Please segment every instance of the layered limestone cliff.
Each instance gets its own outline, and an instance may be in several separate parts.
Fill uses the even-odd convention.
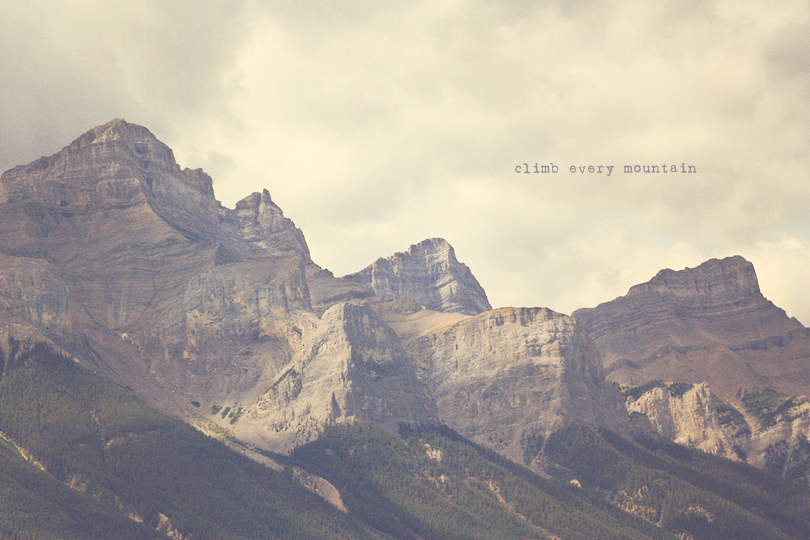
[[[389,299],[410,298],[431,310],[442,312],[455,312],[473,315],[492,309],[487,299],[486,294],[468,267],[457,260],[454,250],[443,238],[432,238],[411,246],[408,251],[397,253],[387,258],[381,258],[359,272],[345,276],[345,279],[374,292],[378,296]]]
[[[593,338],[604,359],[608,379],[628,385],[637,385],[656,379],[689,382],[708,382],[719,395],[729,400],[740,387],[767,386],[792,395],[807,394],[810,390],[810,331],[766,299],[760,292],[753,266],[740,256],[718,260],[710,260],[697,267],[680,271],[662,270],[649,282],[632,287],[627,295],[593,308],[576,310],[573,315]]]
[[[0,316],[18,323],[28,323],[103,374],[135,389],[156,404],[178,413],[189,403],[252,385],[292,358],[288,339],[297,312],[311,309],[304,272],[311,263],[303,235],[265,193],[250,195],[233,209],[224,208],[214,197],[211,178],[200,170],[180,169],[171,150],[143,127],[116,120],[87,132],[57,154],[5,172],[0,179],[0,279],[6,284],[0,301],[9,304]]]
[[[463,435],[516,461],[542,468],[542,449],[545,438],[550,432],[570,421],[610,427],[624,433],[629,429],[628,417],[615,386],[605,381],[600,358],[592,342],[571,317],[542,308],[504,308],[481,314],[411,341],[407,349],[419,368],[419,376],[429,387],[436,402],[440,420]]]
[[[270,448],[285,450],[317,434],[324,423],[356,419],[374,421],[394,430],[398,422],[434,423],[436,411],[423,383],[419,383],[395,333],[370,308],[345,303],[374,294],[313,264],[303,235],[264,191],[250,195],[228,210],[214,198],[211,178],[200,170],[180,169],[171,150],[143,127],[116,120],[91,130],[53,156],[10,170],[0,177],[0,298],[0,322],[26,338],[51,340],[96,371],[136,391],[161,408],[184,416],[206,430],[237,432]]]
[[[629,413],[639,413],[646,416],[655,430],[661,435],[679,444],[695,448],[736,461],[744,460],[746,456],[744,449],[750,437],[751,432],[742,415],[732,413],[726,409],[718,410],[718,400],[712,394],[708,384],[698,383],[681,394],[665,386],[655,387],[636,398],[628,398],[626,403]]]
[[[674,442],[737,461],[741,461],[810,487],[810,405],[804,397],[792,397],[774,393],[758,393],[751,399],[737,399],[735,407],[715,397],[706,383],[699,383],[682,392],[673,389],[678,385],[659,385],[639,395],[628,396],[626,403],[629,412],[645,415],[658,433]],[[762,403],[769,401],[773,404],[763,412],[750,406],[746,407],[746,403]]]
[[[396,433],[400,422],[419,424],[437,423],[437,412],[427,386],[416,378],[416,370],[402,348],[396,334],[367,306],[345,302],[334,305],[324,313],[300,354],[275,377],[269,388],[247,412],[235,430],[238,437],[264,448],[285,452],[304,442],[316,438],[323,426],[330,423],[355,420],[377,423]]]

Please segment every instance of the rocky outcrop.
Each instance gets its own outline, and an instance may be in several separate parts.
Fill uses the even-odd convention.
[[[272,202],[269,192],[265,188],[261,194],[254,193],[236,204],[235,210],[239,220],[239,229],[243,238],[267,250],[271,253],[282,253],[295,252],[304,254],[308,257],[309,251],[302,232],[289,219],[284,217],[280,208]]]
[[[723,413],[729,409],[727,405],[718,412],[719,401],[713,395],[708,385],[700,382],[681,393],[663,385],[653,388],[637,398],[628,398],[626,405],[630,413],[639,413],[646,416],[655,430],[661,435],[679,444],[695,448],[736,461],[744,460],[746,456],[744,449],[750,439],[750,429],[741,414]]]
[[[748,463],[783,477],[788,480],[810,487],[810,405],[803,396],[791,399],[772,423],[759,426],[753,433],[746,449]]]
[[[387,258],[381,258],[359,272],[345,276],[345,279],[359,286],[373,291],[378,296],[389,299],[410,298],[431,310],[442,312],[455,312],[473,315],[492,309],[482,288],[468,267],[457,260],[452,246],[443,239],[432,238],[411,246],[407,252],[401,252]]]
[[[233,210],[223,207],[214,197],[211,178],[200,170],[180,169],[171,150],[143,127],[115,120],[89,131],[55,155],[10,170],[0,177],[0,276],[5,284],[6,317],[18,322],[26,321],[102,374],[135,389],[163,408],[180,413],[190,402],[216,398],[221,394],[250,386],[292,357],[286,337],[298,311],[311,309],[304,270],[311,263],[303,235],[270,199],[268,192],[250,195]]]
[[[604,359],[608,379],[628,385],[637,385],[656,379],[689,382],[708,382],[719,395],[729,400],[740,387],[767,386],[792,395],[810,393],[810,331],[764,298],[760,291],[753,266],[741,256],[719,260],[713,259],[693,268],[679,271],[663,270],[648,282],[631,288],[627,295],[590,309],[576,310],[573,315],[593,338]]]
[[[402,348],[395,333],[367,306],[341,302],[327,310],[318,322],[300,355],[280,372],[268,389],[247,412],[235,430],[238,437],[262,447],[285,452],[302,443],[315,438],[325,424],[344,421],[365,421],[377,423],[396,433],[400,422],[423,424],[436,422],[437,412],[426,385],[417,380],[414,367]]]
[[[793,397],[771,393],[774,400],[773,411],[763,415],[749,408],[739,398],[734,406],[717,398],[706,383],[691,385],[684,393],[676,390],[677,385],[657,385],[638,396],[634,395],[627,398],[626,405],[629,413],[644,414],[659,434],[679,444],[695,448],[736,461],[741,461],[810,487],[810,405],[804,397]],[[757,394],[758,399],[764,394]]]
[[[412,341],[407,349],[418,366],[420,379],[426,383],[435,398],[440,420],[463,435],[516,461],[542,467],[542,448],[545,437],[552,431],[570,421],[606,426],[625,433],[628,428],[628,417],[615,386],[605,381],[600,358],[592,342],[571,317],[542,308],[504,308],[481,314]]]

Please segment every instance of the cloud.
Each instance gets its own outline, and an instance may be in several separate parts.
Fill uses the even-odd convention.
[[[807,2],[669,2],[645,3],[480,1],[307,3],[252,1],[207,4],[205,9],[186,1],[144,2],[85,2],[80,10],[42,3],[0,7],[0,69],[12,75],[1,83],[0,163],[8,167],[56,150],[84,130],[118,116],[144,124],[174,148],[181,166],[203,167],[214,177],[217,196],[228,205],[263,187],[307,235],[314,259],[339,274],[355,271],[375,260],[433,235],[448,238],[488,291],[493,304],[545,305],[566,312],[613,298],[662,269],[694,266],[709,258],[740,253],[756,257],[763,291],[773,291],[800,320],[810,321],[800,268],[806,252],[787,246],[810,242],[808,34]],[[668,165],[695,165],[697,173],[624,174],[623,165]],[[515,166],[556,163],[557,174],[516,174]],[[570,172],[569,166],[614,166],[612,175]],[[781,279],[772,260],[789,269]]]
[[[0,70],[4,74],[0,89],[0,165],[5,169],[57,150],[88,129],[116,117],[126,117],[169,136],[173,135],[173,122],[182,123],[197,115],[216,117],[218,106],[229,89],[221,80],[246,29],[247,19],[242,13],[243,2],[211,2],[203,10],[195,3],[179,0],[165,2],[109,0],[80,2],[5,2],[0,9]]]

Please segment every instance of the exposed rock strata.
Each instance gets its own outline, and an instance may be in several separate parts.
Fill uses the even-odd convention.
[[[315,438],[325,424],[341,421],[359,420],[377,423],[395,432],[399,422],[420,423],[436,423],[437,413],[427,387],[416,378],[415,369],[403,350],[395,333],[368,306],[340,303],[326,310],[301,355],[281,371],[267,391],[247,413],[245,419],[236,429],[237,436],[260,446],[283,452],[291,450],[294,446]]]
[[[645,414],[658,433],[682,445],[696,448],[736,461],[743,461],[798,483],[810,486],[810,404],[803,398],[786,398],[786,404],[770,423],[762,425],[739,404],[736,409],[714,397],[708,385],[698,384],[678,397],[665,388],[653,388],[635,399],[627,399],[628,412]]]
[[[171,150],[144,128],[118,119],[89,131],[57,154],[8,171],[0,179],[0,279],[6,282],[7,315],[17,322],[26,321],[99,372],[133,388],[163,408],[179,412],[192,400],[201,400],[244,387],[265,375],[291,358],[290,344],[279,338],[292,333],[287,320],[310,308],[305,276],[306,266],[311,263],[303,235],[281,212],[266,192],[249,196],[232,210],[223,207],[213,196],[212,180],[200,170],[180,169]],[[226,362],[230,375],[241,374],[227,379],[221,369]]]
[[[699,383],[680,395],[674,395],[668,388],[658,387],[652,389],[636,399],[627,399],[628,412],[644,414],[650,421],[654,429],[661,435],[679,444],[695,448],[736,461],[744,460],[746,456],[744,448],[750,438],[751,432],[741,415],[721,417],[717,409],[716,402],[708,385],[704,383]]]
[[[442,312],[455,312],[473,315],[492,309],[482,288],[468,267],[457,260],[453,247],[442,238],[432,238],[411,246],[407,252],[401,252],[387,258],[381,258],[357,273],[345,276],[344,279],[371,290],[378,296],[389,299],[410,298],[431,310]]]
[[[810,331],[764,298],[759,289],[753,266],[741,256],[710,260],[695,268],[680,271],[662,270],[649,282],[632,287],[627,295],[590,309],[577,310],[573,314],[592,337],[603,355],[608,379],[630,385],[637,385],[656,379],[690,382],[708,382],[714,390],[726,399],[731,398],[740,387],[767,386],[791,395],[810,394]]]
[[[503,308],[482,314],[412,341],[407,349],[420,369],[420,377],[429,387],[435,399],[441,421],[472,440],[487,446],[517,462],[533,462],[540,466],[539,447],[530,447],[567,421],[577,421],[595,425],[609,426],[620,431],[628,430],[628,418],[615,386],[605,382],[599,355],[592,342],[571,317],[542,308]]]

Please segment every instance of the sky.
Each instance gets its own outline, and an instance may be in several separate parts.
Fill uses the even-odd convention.
[[[444,237],[484,287],[493,306],[543,306],[565,313],[611,300],[665,268],[694,267],[707,260],[741,254],[755,265],[763,295],[808,326],[810,319],[810,1],[561,1],[475,0],[299,2],[244,0],[197,2],[189,0],[9,0],[0,5],[0,171],[55,153],[87,130],[117,117],[146,127],[172,148],[181,167],[202,168],[213,177],[216,196],[226,207],[263,188],[305,234],[314,261],[338,275],[346,275],[429,237]],[[658,166],[659,173],[625,172],[624,165]]]

